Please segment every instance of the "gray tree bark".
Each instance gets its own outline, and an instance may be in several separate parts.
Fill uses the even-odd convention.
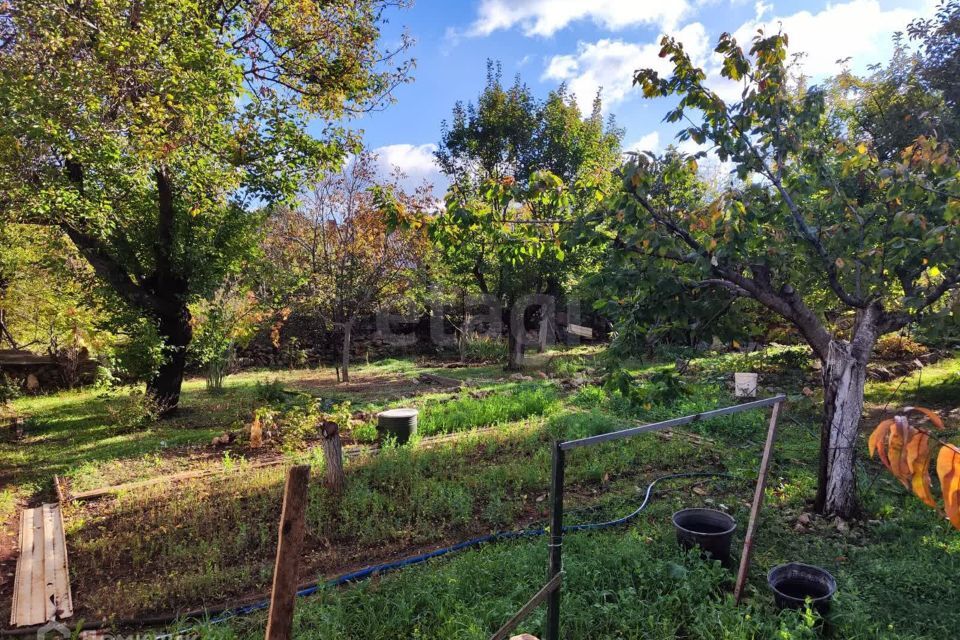
[[[816,507],[819,512],[849,518],[855,515],[857,510],[855,461],[859,427],[863,412],[867,365],[879,332],[879,315],[869,309],[862,312],[855,325],[853,341],[831,339],[823,364],[822,377],[824,392],[824,414],[821,435],[818,487]]]

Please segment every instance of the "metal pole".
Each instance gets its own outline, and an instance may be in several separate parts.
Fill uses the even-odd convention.
[[[549,552],[548,581],[552,580],[562,572],[563,505],[563,493],[565,458],[565,454],[560,442],[554,442],[553,453],[551,483],[551,519],[549,541]],[[549,595],[546,625],[545,640],[559,640],[559,627],[561,590],[560,585]]]
[[[561,447],[565,450],[588,446],[634,436],[642,433],[689,424],[710,419],[774,405],[784,402],[787,397],[781,394],[773,397],[691,415],[659,422],[569,441],[562,442]]]
[[[752,505],[734,591],[735,604],[739,604],[742,598],[751,559],[754,534],[758,523],[759,513],[762,505],[768,473],[768,469],[772,456],[773,445],[775,440],[778,417],[783,403],[778,401],[772,408],[765,445],[763,451]]]

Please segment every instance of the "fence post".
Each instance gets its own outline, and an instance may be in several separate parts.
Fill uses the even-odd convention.
[[[307,501],[310,465],[298,465],[289,469],[286,481],[279,531],[279,536],[269,614],[266,635],[266,640],[289,640],[292,636],[293,613],[297,589],[299,556],[305,529],[305,513]]]
[[[551,514],[549,551],[548,582],[562,572],[563,506],[563,489],[564,481],[565,453],[559,441],[554,441],[551,481]],[[546,624],[545,640],[559,640],[559,630],[561,587],[559,584],[556,589],[552,591],[549,597]]]
[[[772,457],[772,451],[775,438],[778,418],[783,402],[777,402],[772,408],[765,445],[763,451],[754,497],[744,540],[744,544],[735,585],[734,595],[735,603],[740,604],[751,560],[753,540],[764,495],[770,461]]]

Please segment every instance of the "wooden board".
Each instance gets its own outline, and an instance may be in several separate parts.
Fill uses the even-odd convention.
[[[593,339],[593,329],[589,327],[584,326],[575,324],[568,324],[566,328],[569,333],[583,337]]]
[[[59,506],[54,504],[46,504],[41,507],[22,510],[21,515],[20,540],[20,555],[17,563],[10,623],[13,627],[18,627],[42,624],[52,619],[63,619],[72,616],[73,611],[62,517]]]

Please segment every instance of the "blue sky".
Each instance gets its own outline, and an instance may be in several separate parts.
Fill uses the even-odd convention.
[[[448,118],[456,100],[474,100],[484,85],[487,58],[501,61],[507,83],[517,73],[540,97],[565,81],[586,108],[601,86],[605,112],[614,114],[620,126],[625,128],[624,147],[658,150],[670,143],[674,130],[660,122],[668,104],[642,99],[631,83],[633,69],[664,64],[657,56],[659,36],[667,32],[680,38],[708,73],[720,94],[736,95],[737,89],[719,78],[711,48],[722,31],[733,32],[741,43],[747,43],[758,27],[774,30],[781,26],[790,37],[791,51],[804,51],[803,70],[815,80],[836,72],[838,58],[852,58],[851,67],[861,70],[890,56],[892,33],[903,29],[912,18],[932,15],[936,0],[759,1],[733,0],[417,0],[412,8],[391,13],[384,34],[384,44],[392,44],[404,28],[417,40],[411,54],[416,60],[415,81],[396,90],[397,102],[381,112],[366,115],[351,124],[362,131],[366,145],[377,152],[384,167],[396,165],[408,175],[408,184],[429,180],[440,194],[446,184],[432,163],[432,153],[440,137],[441,120]]]

